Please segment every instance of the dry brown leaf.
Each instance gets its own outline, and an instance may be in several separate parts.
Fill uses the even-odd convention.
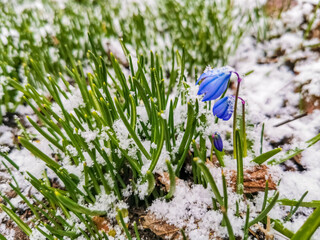
[[[216,168],[215,163],[216,162],[213,162],[208,159],[206,161],[206,165],[210,168]]]
[[[109,232],[109,221],[106,219],[102,217],[98,216],[94,216],[92,219],[93,221],[97,227],[99,231],[101,230],[107,233]]]
[[[316,38],[320,39],[320,23],[318,23],[317,26],[312,29],[309,35],[309,37],[310,39],[315,38]]]
[[[268,168],[265,164],[260,166],[250,167],[251,168],[244,169],[244,193],[252,193],[262,191],[266,190],[265,189],[266,177],[267,175],[268,182],[268,186],[269,190],[276,190],[276,185],[273,181],[271,176],[268,172]],[[230,180],[227,184],[232,187],[236,192],[236,183],[237,173],[234,169],[230,171],[226,171],[223,173],[227,176],[230,176]],[[213,163],[207,160],[206,165],[210,167],[215,167]]]
[[[216,155],[214,153],[212,156],[212,161],[208,158],[206,161],[207,163],[210,162],[210,165],[217,167],[221,167],[218,159]]]
[[[301,162],[302,154],[301,153],[296,155],[291,159],[297,164],[302,165]]]
[[[14,238],[14,239],[19,240],[27,240],[30,238],[18,227],[14,227],[14,233],[15,231]]]
[[[307,113],[311,113],[316,109],[320,109],[320,97],[318,96],[311,95],[311,96],[304,97],[302,100],[303,107]]]
[[[5,192],[5,195],[10,199],[15,198],[17,195],[16,191],[12,190],[11,190],[7,192]]]
[[[309,93],[309,90],[305,90],[304,87],[309,85],[313,83],[312,82],[311,80],[307,80],[302,84],[297,85],[294,91],[295,93],[299,93],[302,95],[301,102],[301,106],[305,113],[309,114],[313,112],[316,109],[320,109],[320,96],[312,95],[314,94]],[[319,48],[320,50],[320,47]]]
[[[148,214],[143,217],[142,225],[144,229],[149,229],[158,236],[162,238],[163,239],[177,240],[182,239],[182,236],[179,229],[173,225],[167,223],[166,221],[157,219],[155,215],[154,214],[149,212]]]
[[[293,0],[268,0],[265,6],[266,14],[272,17],[278,17],[280,13],[288,10],[293,7],[297,5],[297,1]]]
[[[60,44],[60,42],[57,37],[53,36],[52,35],[52,39],[54,46],[56,46]]]
[[[164,185],[167,192],[170,190],[170,178],[169,173],[165,172],[161,172],[163,173],[159,173],[159,177],[156,179],[158,179],[160,183]],[[177,176],[175,179],[176,185],[180,182],[178,181],[181,181],[181,178],[180,180]]]
[[[269,190],[276,190],[276,185],[273,181],[271,176],[268,172],[268,167],[264,165],[260,165],[262,166],[257,166],[249,168],[244,170],[244,193],[253,193],[266,190],[265,189],[266,183],[266,176],[268,180],[268,186]],[[237,175],[236,171],[232,170],[231,173],[231,185],[235,190],[236,188],[236,181]]]

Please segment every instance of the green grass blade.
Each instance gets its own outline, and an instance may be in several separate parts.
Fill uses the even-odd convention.
[[[13,211],[5,206],[6,205],[0,204],[0,208],[5,212],[6,212],[11,219],[16,223],[23,232],[29,236],[32,234],[32,231],[27,224],[22,221]]]
[[[254,162],[260,165],[281,151],[282,151],[282,148],[278,148],[274,149],[260,155],[252,160],[252,162]]]
[[[244,235],[243,240],[247,240],[248,238],[249,232],[249,228],[248,226],[249,222],[250,206],[248,203],[247,207],[246,216],[244,228]]]
[[[291,239],[292,240],[297,240],[310,239],[313,234],[318,228],[320,225],[320,207],[317,207],[314,211],[308,218],[298,231],[297,231]]]
[[[57,191],[55,191],[55,195],[60,202],[66,207],[72,211],[79,213],[82,213],[91,216],[96,216],[105,215],[106,213],[105,211],[93,210],[88,209],[90,208],[86,208],[82,206],[81,206],[69,198],[62,195]]]
[[[239,194],[243,194],[244,187],[243,186],[243,160],[242,153],[243,155],[241,144],[241,142],[239,130],[236,130],[236,150],[237,168],[237,193]]]
[[[210,185],[213,192],[217,200],[221,207],[222,206],[224,205],[223,199],[214,180],[207,166],[201,161],[198,160],[200,159],[195,158],[194,160],[200,168],[205,177],[207,181]]]
[[[155,187],[155,183],[156,184],[154,176],[151,171],[147,171],[146,176],[146,178],[148,182],[148,187],[147,194],[150,195],[153,191]]]
[[[295,206],[295,208],[291,211],[290,212],[286,218],[285,217],[285,221],[289,221],[292,216],[293,216],[300,206],[303,200],[308,193],[308,191],[306,191],[299,200]]]
[[[249,223],[248,225],[249,227],[263,220],[272,209],[277,202],[277,200],[279,196],[279,192],[277,192],[270,203],[256,218],[250,222]]]
[[[47,165],[56,169],[59,169],[61,166],[56,162],[45,154],[31,143],[27,140],[25,138],[19,137],[18,138],[18,139],[22,145],[26,148],[33,154],[37,157],[44,161]]]
[[[166,160],[166,164],[168,169],[170,182],[170,189],[168,193],[165,197],[167,199],[171,199],[173,196],[175,191],[176,183],[176,177],[173,169],[171,164],[169,160]]]
[[[315,201],[307,202],[301,202],[300,205],[301,207],[305,207],[314,208],[320,207],[320,201],[318,200],[313,200]],[[298,201],[286,199],[281,199],[277,201],[279,202],[278,203],[282,205],[289,206],[296,206],[298,203]]]
[[[146,158],[150,160],[151,158],[150,154],[148,153],[142,144],[139,138],[136,133],[133,129],[125,116],[121,107],[120,104],[116,98],[114,98],[114,101],[120,117],[128,130],[131,136],[136,143],[139,148],[145,156]]]

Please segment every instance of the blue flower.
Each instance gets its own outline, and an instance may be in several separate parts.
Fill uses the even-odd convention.
[[[199,78],[196,83],[197,84],[201,81],[202,81],[199,88],[198,95],[200,95],[205,94],[205,95],[202,101],[208,101],[217,99],[226,90],[228,86],[228,82],[231,76],[232,72],[230,68],[228,67],[223,67],[221,68],[217,68],[204,72]]]
[[[235,98],[234,96],[226,96],[216,102],[213,107],[213,115],[216,116],[221,119],[226,121],[230,119],[232,115],[234,106]]]
[[[221,152],[223,149],[223,142],[220,136],[221,135],[216,132],[212,137],[213,137],[213,142],[214,146],[217,150]]]

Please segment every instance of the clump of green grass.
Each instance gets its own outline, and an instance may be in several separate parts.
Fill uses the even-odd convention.
[[[191,73],[195,67],[225,65],[229,57],[237,48],[245,32],[253,25],[258,14],[252,14],[233,5],[232,1],[218,3],[214,2],[192,1],[180,2],[172,0],[167,0],[152,4],[146,2],[143,6],[133,2],[122,5],[122,1],[69,1],[64,3],[41,1],[34,5],[20,5],[16,2],[0,4],[3,13],[0,18],[4,32],[0,45],[1,54],[0,59],[0,64],[2,79],[0,83],[1,89],[0,102],[5,108],[2,112],[14,112],[21,100],[21,96],[13,89],[6,87],[6,77],[15,78],[22,84],[29,83],[36,87],[40,87],[41,81],[29,78],[25,67],[34,65],[32,60],[38,59],[38,77],[44,77],[44,73],[56,75],[60,72],[65,73],[64,65],[70,66],[70,54],[85,63],[86,53],[90,48],[91,43],[95,44],[96,55],[105,56],[104,38],[110,40],[122,38],[124,43],[137,50],[137,54],[147,54],[150,48],[162,56],[165,70],[168,71],[174,54],[172,46],[178,50],[189,49],[185,53],[186,70]],[[259,13],[259,8],[254,12]]]
[[[186,102],[186,98],[183,94],[187,86],[184,82],[183,65],[179,66],[181,76],[179,82],[170,82],[170,79],[165,80],[161,62],[158,55],[151,52],[149,59],[150,64],[146,65],[145,57],[139,56],[137,71],[131,68],[131,75],[126,78],[119,64],[111,53],[111,61],[114,73],[111,74],[102,58],[88,52],[89,60],[93,68],[93,73],[84,74],[81,62],[71,61],[71,68],[67,68],[68,75],[51,76],[40,78],[37,67],[28,69],[30,78],[36,78],[45,88],[52,98],[51,102],[45,95],[39,93],[30,83],[22,88],[16,80],[10,79],[9,83],[24,94],[23,100],[30,105],[41,122],[41,127],[29,117],[28,119],[31,124],[48,142],[59,162],[40,150],[28,139],[24,137],[19,137],[20,143],[37,157],[44,161],[51,170],[57,175],[64,187],[63,189],[52,188],[48,178],[38,179],[29,173],[27,179],[47,200],[47,204],[35,205],[26,199],[27,204],[33,212],[38,230],[46,236],[41,229],[46,228],[54,236],[68,236],[73,238],[80,235],[90,238],[94,237],[99,239],[103,237],[94,226],[89,216],[106,215],[121,217],[116,211],[117,205],[124,201],[122,191],[126,189],[129,181],[133,190],[138,191],[139,185],[147,184],[147,191],[141,194],[156,194],[154,177],[153,173],[159,161],[166,161],[162,155],[164,147],[167,151],[168,165],[173,164],[178,175],[184,162],[188,147],[195,134],[197,103]],[[181,142],[177,143],[176,138],[179,132],[176,128],[173,114],[178,104],[188,106],[188,116],[187,124],[191,128],[183,134]],[[109,197],[115,201],[109,206],[110,210],[94,210],[104,196]],[[72,218],[79,222],[87,221],[85,231],[74,225],[67,224],[67,219]],[[81,93],[81,100],[78,104],[71,100],[75,90]],[[31,234],[30,228],[19,220],[18,223],[27,235]],[[77,176],[69,173],[68,168],[80,169],[81,175]],[[4,206],[4,210],[11,216],[18,219],[14,211]],[[174,87],[179,93],[172,99],[168,98],[170,93]],[[163,115],[168,106],[170,114],[168,119]],[[147,120],[142,120],[141,111],[144,107],[143,114],[147,114]],[[71,85],[65,78],[75,80],[75,86]],[[177,75],[178,71],[174,63],[173,74]],[[127,58],[132,65],[130,54]],[[62,213],[63,219],[56,217]],[[38,66],[38,62],[34,61],[34,66]],[[177,53],[178,58],[184,58]],[[39,204],[41,199],[35,199]],[[54,224],[44,224],[48,221]],[[13,188],[18,191],[19,186]],[[120,211],[127,211],[125,207]],[[156,148],[149,146],[155,144]]]

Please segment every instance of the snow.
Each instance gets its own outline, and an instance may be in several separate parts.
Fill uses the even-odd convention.
[[[0,134],[1,132],[0,139],[0,144],[3,145],[13,146],[13,137],[14,137],[13,133],[12,133],[10,128],[6,126],[0,126]]]

